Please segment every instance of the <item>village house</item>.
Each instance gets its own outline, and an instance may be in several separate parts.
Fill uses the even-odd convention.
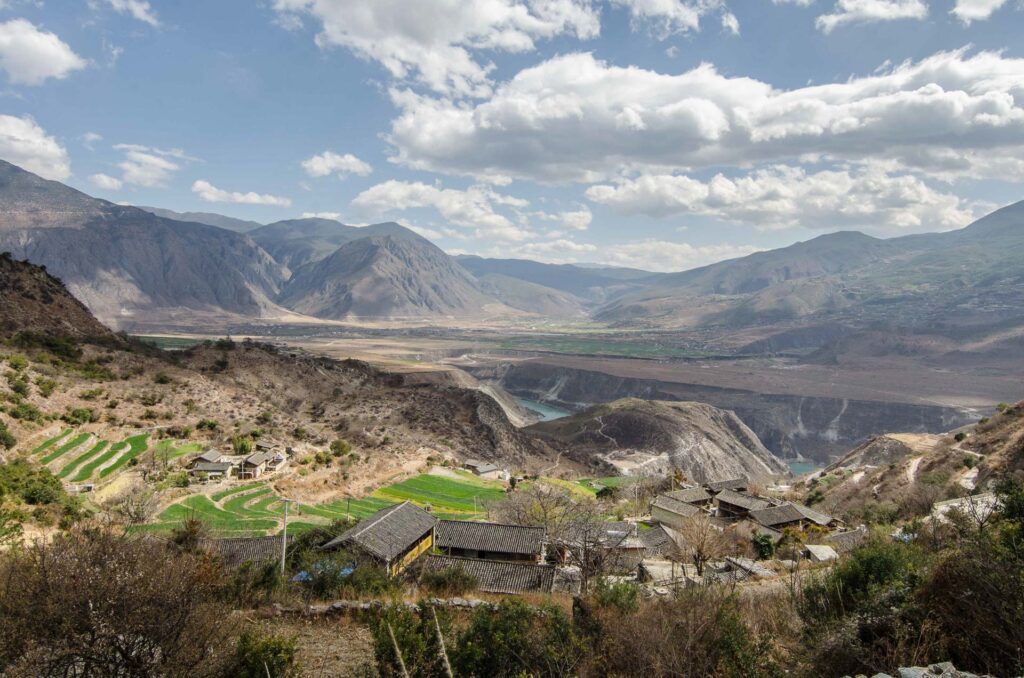
[[[545,533],[544,528],[492,523],[442,520],[435,527],[434,546],[437,550],[449,556],[487,560],[535,563],[542,561],[543,557]]]
[[[789,528],[803,529],[811,525],[816,525],[823,528],[829,527],[835,523],[835,519],[801,504],[793,502],[788,502],[783,504],[761,509],[751,510],[749,514],[750,519],[761,525],[780,531]]]
[[[713,495],[705,488],[698,486],[694,486],[666,493],[665,496],[677,501],[701,507],[707,508],[711,506],[713,502]]]
[[[772,503],[764,499],[729,489],[723,489],[716,494],[715,501],[718,516],[728,518],[743,518],[753,511],[762,510],[771,507]]]
[[[230,477],[235,466],[230,462],[195,462],[188,470],[188,474],[193,477],[201,477],[210,480],[217,480]]]
[[[502,470],[492,463],[475,459],[469,459],[464,462],[463,466],[481,478],[487,479],[498,480],[502,478]]]
[[[357,525],[321,547],[325,550],[349,548],[362,553],[386,568],[389,575],[397,575],[432,547],[434,530],[437,520],[429,513],[407,501],[384,509],[361,521]]]
[[[704,512],[700,507],[675,499],[669,493],[655,498],[651,505],[651,518],[658,523],[678,529],[685,525],[687,521]]]
[[[475,580],[477,589],[484,592],[503,594],[517,594],[529,592],[551,593],[556,571],[554,566],[525,562],[514,562],[455,557],[451,556],[431,555],[425,560],[424,573],[434,573],[447,570],[460,569]]]
[[[704,487],[712,494],[717,494],[724,490],[731,490],[735,492],[747,492],[749,483],[746,478],[734,478],[725,480],[704,483]]]
[[[264,474],[268,469],[270,463],[275,457],[274,453],[269,451],[260,451],[252,454],[243,459],[239,466],[239,477],[243,479],[253,479],[258,478]]]
[[[264,536],[262,537],[252,537],[202,540],[199,545],[201,549],[220,557],[225,566],[231,569],[237,568],[247,562],[257,565],[261,565],[270,562],[278,562],[282,556],[284,545],[281,536]]]

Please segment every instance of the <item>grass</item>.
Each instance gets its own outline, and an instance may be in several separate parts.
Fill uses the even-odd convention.
[[[233,494],[250,490],[262,486],[262,483],[250,483],[250,484],[234,487],[219,491],[211,495],[211,499],[214,501],[219,501]]]
[[[95,470],[104,464],[128,446],[127,441],[122,441],[114,444],[105,452],[97,456],[91,460],[85,466],[81,467],[78,473],[72,480],[76,482],[81,482],[89,479]]]
[[[148,434],[140,434],[126,439],[124,442],[128,445],[128,451],[118,457],[114,463],[100,471],[100,478],[106,477],[146,451],[147,448]]]
[[[42,458],[41,463],[47,464],[55,460],[86,442],[92,434],[86,433],[81,433],[71,439],[58,447],[54,451]]]
[[[482,515],[484,506],[490,502],[500,501],[504,496],[504,492],[498,484],[467,478],[454,479],[449,477],[424,474],[380,489],[372,494],[375,498],[399,502],[408,500],[420,506],[430,505],[438,514],[459,515],[466,517]]]
[[[32,450],[32,454],[37,454],[46,450],[71,433],[73,429],[68,428],[65,429],[59,434],[46,440]]]
[[[66,478],[70,475],[84,462],[95,455],[100,453],[110,442],[101,439],[87,451],[79,455],[73,459],[58,472],[58,477],[62,479]]]

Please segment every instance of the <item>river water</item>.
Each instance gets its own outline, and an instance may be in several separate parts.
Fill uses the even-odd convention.
[[[543,421],[548,421],[570,416],[571,412],[536,401],[516,397],[515,399],[520,406],[535,412],[541,415]]]

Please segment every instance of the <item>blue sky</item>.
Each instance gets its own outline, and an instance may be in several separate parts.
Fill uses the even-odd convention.
[[[449,251],[678,270],[847,228],[883,236],[957,228],[997,206],[1024,198],[1024,14],[1021,0],[283,0],[198,2],[183,0],[0,0],[0,157],[112,201],[227,214],[263,222],[321,213],[355,224],[395,219],[416,228]]]

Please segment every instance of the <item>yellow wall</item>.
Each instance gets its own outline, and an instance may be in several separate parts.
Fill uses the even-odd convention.
[[[432,547],[433,539],[433,531],[431,531],[419,542],[410,549],[407,553],[391,564],[388,568],[389,574],[393,576],[400,573],[421,555]]]

